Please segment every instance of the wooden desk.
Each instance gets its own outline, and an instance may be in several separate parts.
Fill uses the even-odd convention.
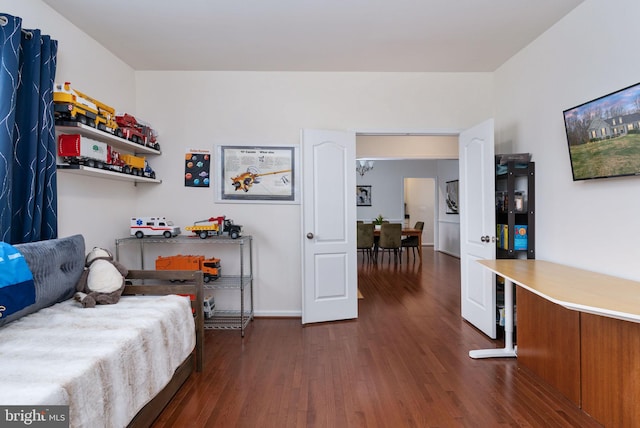
[[[417,236],[418,238],[418,251],[420,260],[422,263],[422,233],[423,231],[419,229],[409,228],[403,228],[402,231],[402,236]],[[374,229],[374,236],[379,238],[380,234],[380,230],[378,229]]]
[[[516,284],[517,299],[518,339],[517,352],[518,362],[548,382],[604,426],[634,426],[640,419],[640,379],[637,375],[640,358],[640,282],[633,281],[540,260],[503,259],[478,261],[495,273],[505,278],[505,307],[507,303],[507,289]],[[472,351],[482,353],[491,350]]]
[[[552,302],[569,309],[639,323],[640,319],[640,282],[623,279],[541,260],[507,259],[498,260],[480,260],[479,262],[495,273],[532,292]]]

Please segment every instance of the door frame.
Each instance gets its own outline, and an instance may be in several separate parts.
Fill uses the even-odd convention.
[[[449,128],[435,128],[413,129],[409,128],[405,129],[401,128],[391,129],[378,128],[366,129],[357,129],[348,129],[356,133],[356,158],[357,156],[358,136],[374,135],[393,136],[403,137],[404,136],[452,136],[459,137],[460,133],[465,129]],[[438,227],[434,224],[434,244],[434,249],[440,248],[439,235]],[[440,177],[437,175],[435,176],[436,198],[434,209],[439,211],[438,185]],[[383,158],[375,158],[375,160],[409,160],[404,157],[387,156]],[[427,156],[412,158],[410,160],[445,160],[435,156],[431,157]],[[438,217],[434,215],[434,222],[435,224]],[[355,164],[354,166],[354,174],[355,172]],[[459,158],[454,159],[459,161]]]

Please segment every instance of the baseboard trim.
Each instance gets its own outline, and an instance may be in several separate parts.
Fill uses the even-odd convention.
[[[435,250],[437,251],[448,255],[459,259],[460,258],[460,254],[456,254],[445,250]]]
[[[259,318],[301,318],[302,316],[301,310],[299,311],[254,311],[254,317]]]

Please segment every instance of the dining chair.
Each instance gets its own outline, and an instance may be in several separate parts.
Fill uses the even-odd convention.
[[[389,251],[389,264],[391,260],[391,249],[394,253],[394,264],[397,260],[401,264],[401,248],[402,224],[396,223],[383,223],[381,227],[380,238],[378,244],[378,249],[382,251],[381,263],[383,260],[385,251]]]
[[[376,230],[381,230],[381,225],[384,224],[388,224],[389,222],[388,220],[384,220],[380,223],[376,223],[376,221],[375,219],[372,221],[375,226]],[[375,235],[377,236],[374,236],[374,245],[376,249],[375,254],[377,258],[377,251],[379,240],[379,235]]]
[[[415,252],[418,247],[420,241],[419,240],[418,236],[410,236],[401,240],[401,246],[404,250],[406,247],[407,259],[407,263],[409,259],[409,253],[408,248],[412,248],[412,254],[415,261]],[[419,229],[421,232],[424,228],[424,222],[419,221],[414,224],[414,229]]]
[[[366,254],[366,256],[368,261],[371,261],[374,256],[373,250],[374,244],[374,225],[371,223],[357,223],[357,250],[363,252],[363,261]]]

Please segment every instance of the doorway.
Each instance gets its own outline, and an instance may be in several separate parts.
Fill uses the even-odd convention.
[[[437,205],[435,180],[432,178],[420,178],[404,177],[404,205],[405,227],[413,227],[416,221],[423,221],[425,225],[422,238],[423,245],[433,245],[435,241],[434,235],[435,223],[435,214],[437,211]]]
[[[393,133],[381,131],[377,133],[371,132],[356,132],[356,159],[375,160],[374,169],[362,177],[357,176],[357,185],[370,185],[373,190],[371,207],[358,207],[357,213],[358,219],[368,221],[380,214],[394,222],[404,222],[404,178],[429,178],[433,180],[434,202],[433,209],[428,210],[433,216],[425,216],[425,232],[423,242],[433,246],[437,250],[459,258],[460,252],[460,233],[458,216],[447,215],[444,209],[444,186],[447,181],[458,179],[459,172],[458,157],[458,131],[447,132],[401,133]],[[409,212],[411,227],[418,220],[417,213]],[[384,200],[384,206],[377,205]]]

